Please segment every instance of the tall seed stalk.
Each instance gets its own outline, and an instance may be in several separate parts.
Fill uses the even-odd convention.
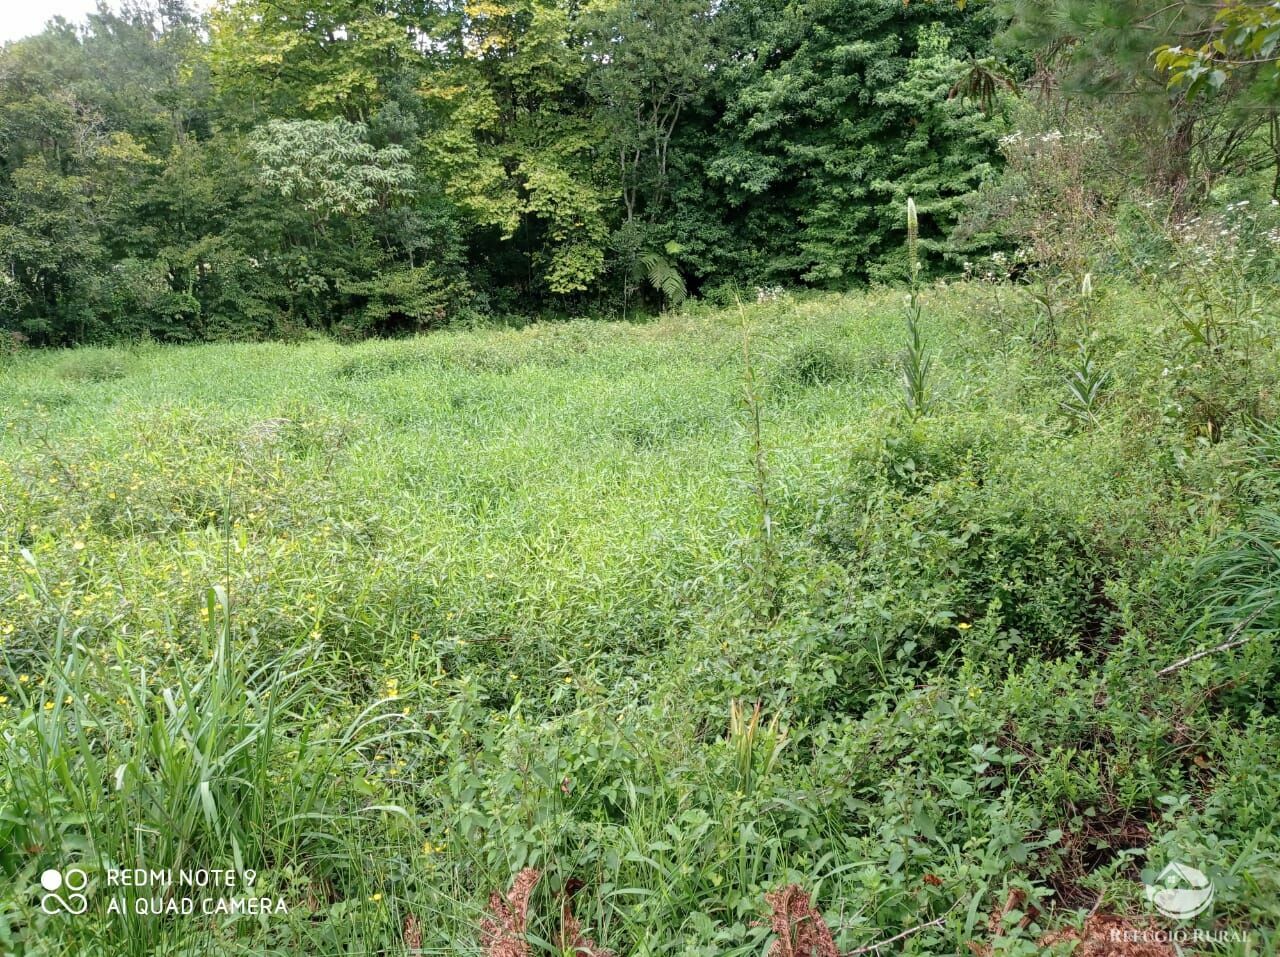
[[[761,406],[752,359],[750,333],[746,312],[740,298],[735,296],[740,319],[743,366],[743,398],[746,411],[753,474],[752,487],[756,510],[758,554],[757,572],[764,594],[764,617],[771,618],[777,614],[777,556],[773,533],[772,509],[768,491],[769,484],[766,451],[763,439]]]
[[[906,308],[907,344],[901,356],[901,372],[904,408],[913,420],[928,414],[932,405],[928,381],[933,358],[924,345],[919,325],[922,309],[920,294],[920,276],[921,266],[918,247],[918,216],[914,199],[907,200],[907,249],[910,266],[910,284]]]

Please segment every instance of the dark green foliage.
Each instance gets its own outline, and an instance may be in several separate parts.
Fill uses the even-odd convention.
[[[915,194],[925,214],[924,251],[935,270],[961,198],[993,171],[994,137],[1003,126],[988,97],[951,96],[972,58],[988,54],[995,22],[988,12],[938,0],[907,5],[893,0],[808,0],[804,3],[612,0],[590,4],[511,0],[470,7],[342,0],[317,13],[300,0],[237,0],[202,22],[179,2],[94,14],[83,28],[61,25],[0,51],[6,83],[0,98],[0,237],[5,248],[0,327],[35,344],[264,338],[317,328],[345,338],[417,331],[490,315],[673,308],[700,289],[739,281],[839,286],[904,276],[895,206]]]
[[[723,25],[742,54],[722,66],[723,118],[711,134],[704,172],[732,213],[730,233],[717,239],[715,259],[700,268],[757,279],[839,286],[864,277],[903,279],[910,271],[899,252],[905,232],[900,213],[907,196],[915,196],[923,215],[922,245],[927,255],[947,235],[963,196],[994,170],[991,164],[1001,123],[973,104],[948,97],[969,56],[986,52],[996,23],[988,14],[958,10],[954,3],[931,2],[906,4],[884,0],[816,2],[729,4]],[[680,242],[699,249],[696,237],[681,234]]]
[[[1104,551],[1085,525],[1035,493],[1020,492],[999,476],[1015,450],[998,435],[919,423],[903,434],[886,437],[877,457],[858,466],[865,477],[835,503],[823,537],[849,571],[848,597],[839,606],[851,634],[865,635],[857,655],[878,671],[945,659],[956,646],[983,647],[993,654],[1023,653],[1032,642],[1040,655],[1053,656],[1093,645],[1109,614],[1100,588],[1108,567]]]
[[[0,243],[0,329],[36,344],[273,337],[317,329],[348,337],[419,331],[457,320],[653,310],[739,284],[845,287],[908,278],[899,209],[912,196],[921,210],[920,253],[927,279],[1022,236],[1017,227],[1026,169],[991,188],[1010,152],[997,149],[1019,90],[1045,108],[1046,130],[1075,114],[1043,90],[1088,91],[1112,120],[1102,149],[1112,179],[1149,183],[1180,209],[1204,195],[1223,174],[1263,176],[1280,169],[1280,127],[1258,79],[1267,71],[1241,61],[1215,97],[1191,101],[1170,90],[1149,53],[1160,42],[1200,36],[1211,9],[1146,0],[1054,4],[941,0],[595,0],[496,0],[480,5],[339,0],[319,10],[305,0],[235,0],[202,19],[178,1],[92,14],[82,28],[60,23],[0,51]],[[954,229],[975,190],[986,186],[988,215],[964,231]],[[1075,204],[1087,213],[1113,198],[1093,181]]]
[[[448,321],[469,317],[470,288],[463,277],[449,278],[431,264],[385,272],[368,281],[345,283],[339,288],[364,304],[349,322],[349,328],[363,335],[419,332],[442,326]]]

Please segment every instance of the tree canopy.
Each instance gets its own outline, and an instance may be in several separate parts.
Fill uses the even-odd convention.
[[[847,286],[905,276],[898,210],[908,195],[919,203],[927,270],[955,269],[970,251],[953,230],[967,196],[998,173],[1009,100],[1049,62],[1060,79],[1141,107],[1166,149],[1151,151],[1153,174],[1178,192],[1192,187],[1197,163],[1273,162],[1257,132],[1275,126],[1275,4],[1236,3],[1216,12],[1189,3],[842,0],[227,0],[202,18],[180,0],[127,0],[120,13],[102,9],[77,26],[55,19],[42,34],[0,48],[0,237],[4,242],[0,327],[37,343],[92,342],[149,335],[167,341],[281,335],[312,328],[350,337],[427,328],[442,322],[515,314],[629,311],[742,285]],[[1218,131],[1208,159],[1202,130]]]

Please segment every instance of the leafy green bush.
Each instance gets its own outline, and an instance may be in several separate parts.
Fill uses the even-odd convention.
[[[861,370],[852,355],[839,344],[819,341],[810,341],[797,346],[785,357],[775,375],[782,384],[803,387],[817,387],[859,378]]]
[[[947,433],[945,425],[915,424],[907,436],[888,436],[879,457],[863,465],[864,480],[852,486],[834,508],[823,536],[850,573],[845,613],[854,616],[849,630],[864,636],[866,663],[881,670],[903,666],[929,668],[960,645],[1000,655],[1017,651],[1053,656],[1096,642],[1109,614],[1100,590],[1108,563],[1087,529],[1045,496],[1022,493],[1009,485],[1004,458],[1009,445],[995,434]]]

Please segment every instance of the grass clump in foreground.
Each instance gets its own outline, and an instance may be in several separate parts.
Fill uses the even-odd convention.
[[[932,356],[927,410],[901,409],[899,294],[779,300],[722,313],[698,309],[648,325],[574,323],[366,344],[231,345],[16,357],[0,373],[5,429],[0,441],[0,735],[0,945],[13,954],[481,953],[508,926],[529,954],[580,952],[588,939],[621,955],[758,955],[795,914],[818,914],[841,953],[911,931],[893,946],[914,954],[1063,952],[1085,917],[1160,928],[1139,883],[1176,859],[1204,869],[1218,892],[1200,927],[1242,931],[1221,953],[1270,953],[1280,912],[1275,631],[1276,432],[1262,424],[1280,378],[1274,351],[1255,350],[1239,415],[1200,421],[1203,370],[1180,365],[1183,335],[1141,292],[1103,288],[1094,298],[1090,355],[1100,377],[1086,417],[1070,411],[1072,349],[1009,331],[1036,325],[1034,305],[978,285],[925,289],[917,328]],[[181,893],[107,887],[108,870],[125,867],[253,870],[253,895],[286,900],[288,913],[155,917],[108,913],[109,900]],[[87,914],[74,918],[40,910],[40,873],[76,865],[89,875]],[[1199,650],[1244,641],[1183,665]]]

